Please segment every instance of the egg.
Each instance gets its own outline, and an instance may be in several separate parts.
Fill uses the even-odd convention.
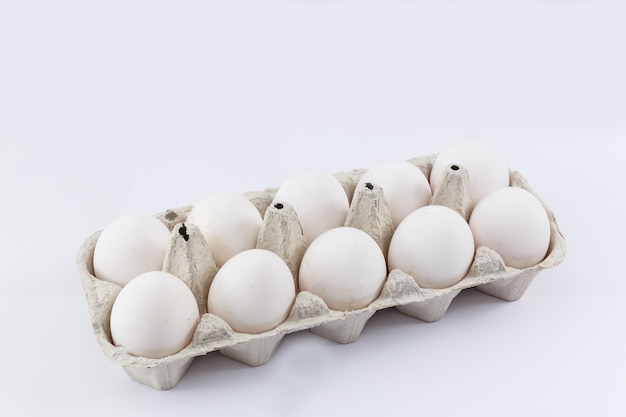
[[[271,330],[284,321],[288,317],[296,296],[294,279],[287,264],[276,254],[264,249],[252,249],[241,252],[229,259],[218,271],[212,282],[208,296],[208,311],[226,321],[235,332],[256,334]]]
[[[198,306],[193,293],[185,283],[172,274],[159,271],[154,271],[141,274],[128,283],[120,292],[115,300],[111,311],[110,326],[112,339],[114,344],[123,348],[131,355],[152,358],[162,358],[177,353],[189,344],[200,318]]]
[[[542,261],[546,255],[550,241],[550,224],[548,216],[542,204],[536,197],[526,190],[516,187],[506,187],[493,192],[478,203],[472,212],[469,223],[474,235],[476,246],[484,246],[495,250],[503,259],[506,265],[515,268],[521,269],[533,266]]]
[[[341,311],[362,309],[367,306],[378,297],[386,278],[387,270],[384,256],[380,248],[373,238],[361,230],[350,227],[339,227],[325,232],[312,242],[304,254],[299,271],[299,284],[301,290],[308,291],[322,298],[330,309]]]
[[[392,218],[393,226],[397,227],[400,222],[410,213],[416,209],[424,206],[428,204],[432,195],[429,182],[421,170],[414,165],[406,161],[399,161],[397,162],[390,162],[373,167],[366,171],[359,181],[355,189],[355,195],[368,183],[373,183],[381,187]]]
[[[263,222],[261,215],[252,202],[240,195],[233,193],[215,193],[208,196],[193,207],[187,218],[187,222],[198,226],[206,239],[209,248],[217,265],[221,266],[234,255],[248,249],[254,248]]]
[[[438,289],[447,288],[459,282],[466,274],[473,260],[475,251],[472,232],[467,222],[455,211],[445,206],[431,205],[416,210],[407,216],[400,224],[392,236],[388,252],[388,265],[390,270],[399,269],[412,276],[420,287]]]
[[[297,215],[305,237],[309,243],[322,233],[330,229],[344,225],[349,207],[349,202],[347,194],[337,179],[329,173],[313,171],[300,174],[291,178],[281,185],[274,197],[273,204],[280,203],[288,203],[293,207]]]
[[[509,185],[509,175],[508,164],[502,155],[494,148],[486,143],[478,142],[462,142],[450,146],[437,155],[430,174],[430,181],[431,189],[434,193],[446,169],[452,164],[464,166],[468,171],[471,193],[474,204],[493,191]]]
[[[94,269],[94,274],[97,278],[123,286],[136,276],[149,271],[158,271],[162,269],[166,252],[170,244],[170,233],[167,227],[154,216],[138,213],[129,213],[115,219],[105,227],[98,238],[94,251],[93,263]]]

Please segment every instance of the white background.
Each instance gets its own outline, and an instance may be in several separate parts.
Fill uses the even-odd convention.
[[[619,1],[259,1],[161,1],[56,2],[6,1],[0,4],[0,189],[1,193],[0,276],[0,415],[355,415],[590,416],[626,415],[626,299],[623,180],[626,127],[626,7]],[[135,382],[101,353],[92,332],[74,258],[82,240],[120,214],[133,210],[151,213],[194,203],[214,191],[242,192],[280,185],[286,178],[310,168],[336,172],[438,152],[450,143],[471,139],[488,140],[505,155],[511,167],[520,171],[555,213],[569,246],[564,263],[539,275],[521,300],[511,304],[471,290],[461,293],[442,320],[429,325],[391,310],[376,313],[357,342],[344,346],[305,332],[287,336],[269,364],[252,369],[215,353],[197,359],[177,387],[164,393]]]

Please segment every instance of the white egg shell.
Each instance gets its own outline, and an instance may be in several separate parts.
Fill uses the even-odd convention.
[[[197,225],[203,233],[214,259],[219,267],[229,259],[236,254],[255,247],[262,224],[262,217],[258,210],[249,200],[242,196],[234,193],[215,193],[208,196],[193,207],[187,218],[187,222]]]
[[[474,235],[476,247],[484,246],[495,250],[503,259],[506,265],[515,268],[521,269],[533,266],[543,260],[549,247],[550,237],[550,223],[546,212],[540,201],[528,191],[515,187],[506,187],[493,192],[478,203],[472,212],[469,223]]]
[[[500,188],[509,186],[509,171],[507,162],[501,154],[491,146],[485,143],[479,142],[464,142],[450,146],[438,154],[433,165],[430,177],[430,183],[432,191],[435,191],[446,169],[453,164],[464,166],[468,172],[472,197],[475,203],[493,191]]]
[[[474,242],[471,230],[467,222],[455,211],[445,206],[432,205],[418,209],[405,218],[400,224],[392,237],[388,253],[388,264],[390,270],[399,269],[412,276],[420,287],[427,288],[443,289],[453,285],[460,281],[466,274],[474,258]]]
[[[387,270],[384,256],[380,248],[373,238],[361,230],[350,227],[341,227],[327,231],[314,240],[307,249],[302,260],[299,273],[299,281],[300,289],[311,292],[324,300],[330,309],[339,311],[354,310],[360,309],[365,307],[378,297],[386,278]]]
[[[120,292],[114,302],[111,313],[110,322],[111,333],[114,344],[122,347],[131,355],[153,358],[163,358],[177,353],[189,344],[200,318],[198,306],[194,296],[190,289],[179,279],[171,274],[159,271],[154,271],[139,275],[127,284]]]
[[[295,284],[289,268],[285,262],[277,255],[270,251],[263,249],[250,249],[237,254],[227,261],[219,270],[213,280],[208,297],[208,311],[223,319],[237,332],[255,334],[271,330],[281,323],[287,318],[295,300]]]
[[[347,194],[337,179],[329,173],[313,171],[298,175],[287,180],[277,191],[272,203],[289,203],[294,209],[300,222],[304,235],[308,242],[312,242],[320,234],[332,228],[343,226],[346,219],[349,207],[349,202]]]
[[[117,218],[105,227],[98,239],[94,252],[93,264],[95,276],[100,279],[112,282],[123,286],[136,276],[149,271],[158,271],[162,269],[165,255],[170,243],[170,233],[167,227],[154,216],[138,213],[130,213]]]
[[[361,178],[358,183],[355,190],[355,195],[366,183],[373,183],[381,187],[392,218],[393,226],[397,227],[402,220],[410,213],[415,210],[428,204],[432,195],[430,185],[426,177],[420,169],[414,165],[406,161],[400,161],[386,163],[369,169]]]

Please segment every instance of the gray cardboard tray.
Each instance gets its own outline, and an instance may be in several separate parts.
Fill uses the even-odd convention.
[[[307,291],[299,291],[287,320],[274,329],[260,334],[247,334],[234,332],[225,321],[206,311],[206,300],[212,280],[218,270],[200,230],[195,225],[184,223],[192,206],[167,210],[156,215],[171,230],[171,242],[162,270],[172,273],[187,283],[196,297],[201,313],[201,319],[190,344],[178,353],[159,359],[132,356],[112,343],[109,322],[113,302],[121,289],[119,285],[95,278],[93,268],[93,252],[101,230],[86,238],[77,255],[77,264],[86,297],[93,330],[104,354],[121,366],[134,380],[158,389],[170,389],[179,382],[195,357],[218,351],[225,356],[252,366],[262,365],[268,362],[286,334],[308,329],[316,334],[340,343],[350,343],[357,339],[370,318],[379,310],[393,307],[405,314],[427,322],[434,322],[443,317],[454,298],[465,288],[474,288],[509,302],[519,299],[540,271],[558,265],[565,257],[566,245],[553,213],[542,201],[550,221],[550,244],[546,257],[537,265],[522,270],[507,267],[496,251],[483,247],[477,248],[474,260],[467,274],[459,283],[444,289],[421,289],[412,277],[399,270],[390,271],[379,297],[366,307],[355,311],[336,311],[329,309],[321,298]],[[263,191],[246,193],[246,197],[253,203],[265,218],[256,247],[271,250],[283,258],[291,268],[297,286],[299,265],[307,245],[295,212],[288,204],[271,205],[276,188],[269,188]],[[390,215],[381,188],[373,184],[357,192],[351,202],[346,225],[362,229],[375,239],[385,254],[393,232]],[[445,205],[454,209],[467,219],[472,206],[466,169],[448,170],[431,200],[431,204]],[[348,195],[352,196],[359,179],[366,169],[335,174]],[[423,171],[428,179],[435,155],[408,160]],[[510,185],[528,190],[536,196],[520,173],[511,171]]]

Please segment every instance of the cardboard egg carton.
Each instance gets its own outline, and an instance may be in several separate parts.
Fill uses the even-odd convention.
[[[218,270],[201,232],[195,225],[185,223],[192,206],[168,210],[156,216],[171,230],[171,242],[162,269],[176,275],[190,287],[197,299],[201,314],[201,319],[189,345],[176,354],[160,359],[132,356],[112,343],[109,321],[114,300],[121,289],[119,285],[95,278],[93,267],[93,253],[100,232],[96,232],[85,241],[78,253],[77,263],[86,296],[93,329],[102,351],[113,361],[122,366],[129,376],[135,380],[158,389],[170,389],[179,382],[195,357],[218,351],[225,356],[252,366],[262,365],[268,362],[286,334],[307,329],[318,335],[342,343],[350,343],[357,339],[370,318],[378,310],[393,307],[405,314],[427,322],[434,322],[443,317],[453,299],[464,289],[474,287],[483,292],[508,301],[518,300],[538,273],[559,264],[565,256],[565,242],[552,211],[542,202],[550,220],[551,237],[547,255],[539,264],[522,270],[507,267],[496,251],[483,247],[477,248],[474,260],[466,276],[457,284],[445,289],[420,288],[412,277],[399,270],[390,271],[379,297],[365,308],[352,311],[335,311],[330,309],[321,298],[307,291],[299,291],[288,318],[275,329],[258,334],[246,334],[233,331],[225,321],[213,314],[207,313],[207,296],[213,278]],[[263,215],[264,221],[256,247],[273,251],[285,260],[293,274],[297,289],[299,265],[307,245],[295,212],[287,203],[271,205],[276,188],[244,194]],[[390,214],[381,187],[370,183],[355,193],[345,225],[362,229],[372,236],[386,255],[393,231]],[[467,172],[464,168],[456,166],[448,170],[431,200],[431,204],[445,205],[456,210],[467,220],[472,207]],[[353,196],[357,184],[365,169],[335,174],[349,196]],[[410,159],[429,178],[435,155]],[[509,185],[525,189],[536,195],[519,172],[511,171]]]

